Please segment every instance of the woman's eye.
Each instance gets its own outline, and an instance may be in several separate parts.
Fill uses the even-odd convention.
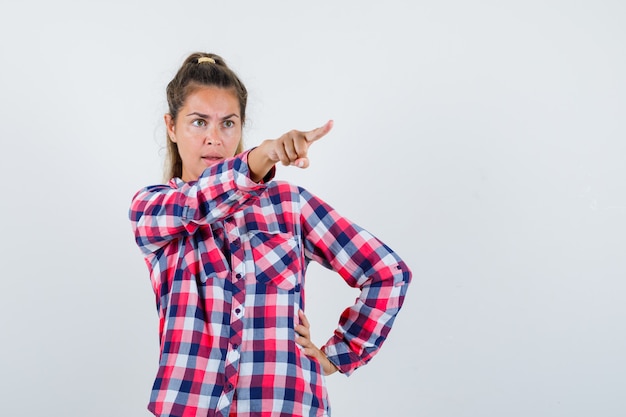
[[[225,120],[223,123],[224,127],[230,128],[235,126],[235,125],[234,121],[230,120]]]
[[[192,122],[192,125],[199,127],[204,127],[206,126],[206,122],[204,120],[200,119],[197,119]]]

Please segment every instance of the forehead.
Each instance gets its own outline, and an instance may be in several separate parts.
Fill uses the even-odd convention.
[[[191,86],[184,103],[182,107],[192,110],[210,110],[219,113],[226,112],[230,114],[234,113],[239,115],[239,101],[236,92],[232,89],[213,86]]]

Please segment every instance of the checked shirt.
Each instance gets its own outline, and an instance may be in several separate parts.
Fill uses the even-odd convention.
[[[304,308],[304,280],[308,263],[312,260],[336,271],[351,286],[362,290],[355,304],[344,311],[334,334],[322,349],[343,374],[348,374],[369,361],[382,345],[403,302],[411,272],[393,251],[367,232],[340,215],[324,202],[305,190],[285,182],[275,181],[256,183],[250,179],[246,153],[207,168],[197,181],[186,183],[177,178],[164,185],[145,187],[134,196],[129,213],[137,243],[145,257],[157,303],[161,349],[159,365],[148,409],[158,416],[257,416],[326,416],[331,414],[321,364],[303,353],[295,341],[299,310]]]

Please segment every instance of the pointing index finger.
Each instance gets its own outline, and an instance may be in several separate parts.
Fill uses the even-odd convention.
[[[334,121],[330,120],[322,126],[307,132],[304,135],[306,140],[310,143],[318,140],[324,136],[332,129]]]

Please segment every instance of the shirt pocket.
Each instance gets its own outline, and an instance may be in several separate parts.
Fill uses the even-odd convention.
[[[300,270],[300,251],[298,240],[293,235],[284,233],[257,232],[250,232],[250,242],[252,255],[255,265],[255,272],[257,281],[266,284],[272,284],[281,289],[289,291],[293,290],[297,284]]]

